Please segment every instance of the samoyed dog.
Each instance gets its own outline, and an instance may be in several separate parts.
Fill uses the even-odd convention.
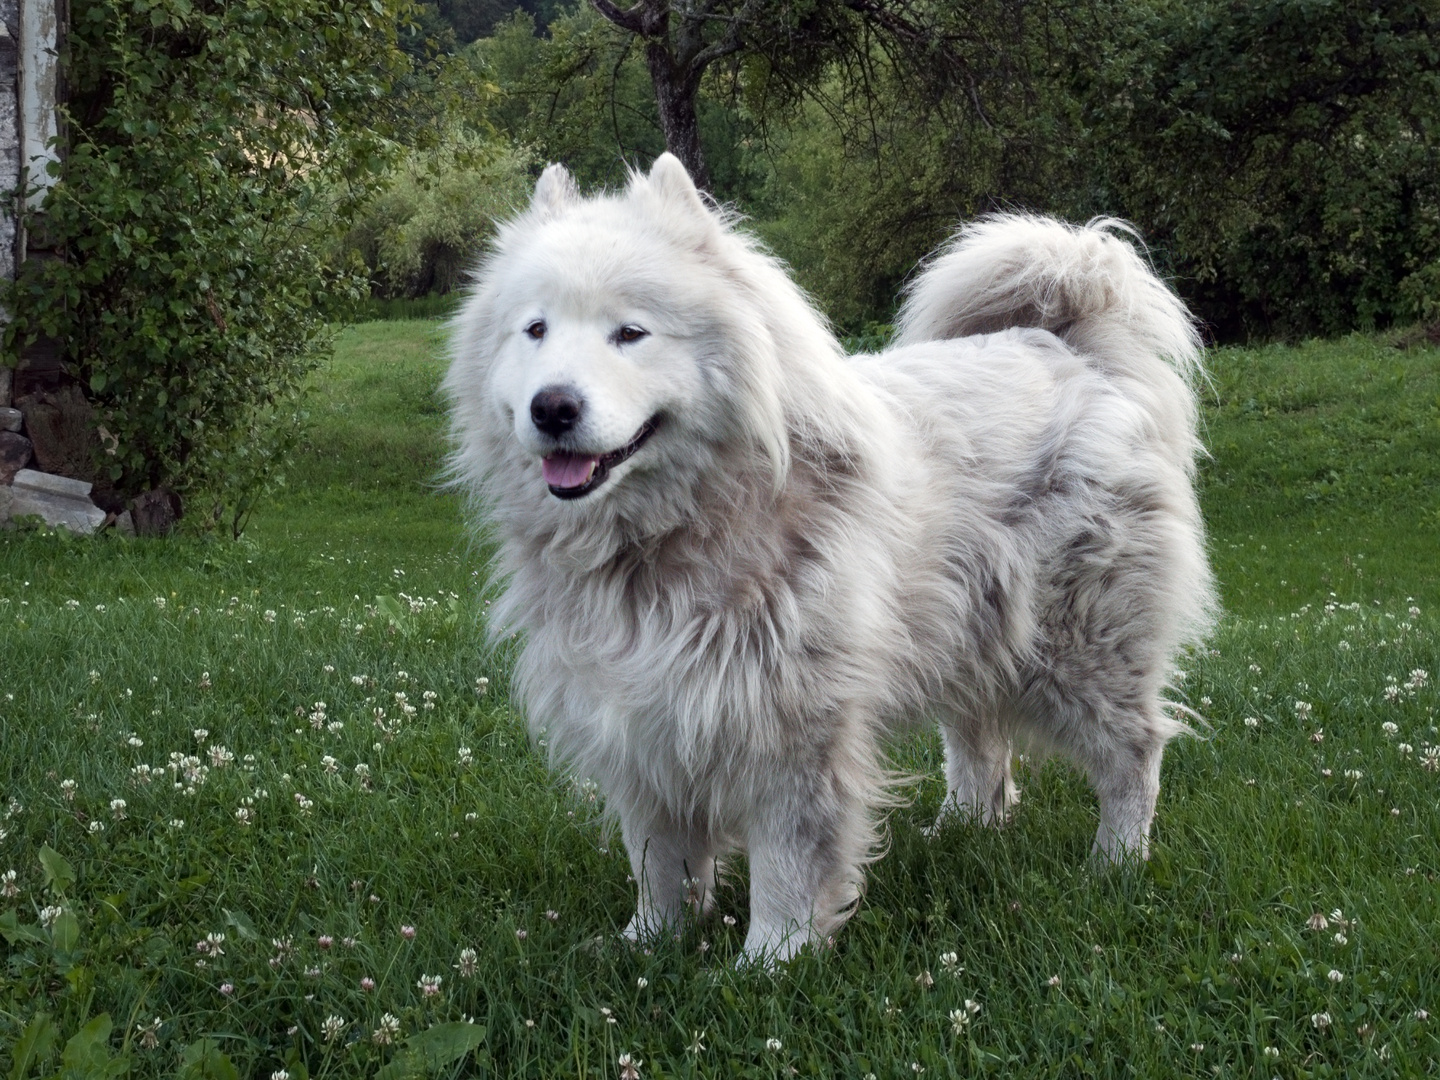
[[[521,635],[514,692],[561,766],[597,783],[620,826],[639,891],[629,938],[661,933],[712,904],[719,858],[745,850],[751,879],[746,957],[770,964],[832,934],[853,908],[895,783],[881,748],[886,731],[927,718],[941,727],[948,794],[941,814],[1001,824],[1018,795],[1011,773],[1012,740],[1068,755],[1088,775],[1100,802],[1094,857],[1103,863],[1145,857],[1166,740],[1187,729],[1163,695],[1177,650],[1203,637],[1216,606],[1193,485],[1200,348],[1190,315],[1111,221],[1076,227],[1040,217],[998,215],[961,229],[909,287],[893,346],[878,355],[846,356],[825,321],[780,263],[699,192],[677,159],[666,154],[619,192],[583,198],[562,166],[547,167],[527,208],[503,226],[453,327],[454,468],[497,546],[492,632]]]

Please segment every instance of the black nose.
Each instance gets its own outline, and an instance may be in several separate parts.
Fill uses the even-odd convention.
[[[532,421],[539,430],[553,437],[557,437],[573,428],[581,416],[583,401],[573,389],[549,387],[541,390],[533,398],[530,407]]]

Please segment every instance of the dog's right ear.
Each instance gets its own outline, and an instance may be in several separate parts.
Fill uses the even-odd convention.
[[[579,190],[573,178],[563,165],[556,163],[548,164],[538,180],[530,208],[544,218],[554,217],[579,200]]]

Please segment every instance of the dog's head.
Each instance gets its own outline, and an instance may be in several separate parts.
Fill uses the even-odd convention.
[[[546,168],[529,207],[503,226],[453,330],[453,364],[446,384],[454,400],[458,473],[501,503],[519,502],[556,522],[606,512],[632,518],[655,506],[658,495],[682,501],[716,464],[749,452],[775,484],[788,471],[787,395],[794,380],[781,374],[795,352],[837,349],[821,318],[779,265],[702,197],[679,161],[667,153],[619,193],[583,198],[563,166]]]

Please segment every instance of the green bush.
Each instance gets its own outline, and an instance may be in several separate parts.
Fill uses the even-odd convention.
[[[391,175],[388,184],[363,206],[339,246],[340,253],[357,256],[369,272],[373,294],[380,298],[399,298],[448,293],[462,283],[484,240],[492,233],[495,220],[523,204],[529,185],[529,156],[523,151],[477,135],[453,135],[432,148],[409,150]]]
[[[14,316],[4,335],[11,356],[39,333],[60,339],[68,368],[86,390],[113,443],[101,479],[121,496],[164,485],[218,516],[229,510],[236,530],[275,466],[286,434],[293,432],[297,394],[306,374],[330,345],[332,322],[364,288],[363,276],[332,264],[326,254],[337,222],[370,193],[391,152],[373,125],[388,88],[410,65],[394,44],[404,0],[73,0],[66,67],[68,151],[33,229],[63,258],[28,260],[0,298]]]
[[[1440,4],[1433,0],[1379,0],[1366,4],[1327,0],[1219,0],[1178,4],[1121,0],[1111,25],[1082,32],[1074,94],[1084,109],[1076,134],[1085,150],[1089,188],[1078,191],[1076,203],[1089,212],[1122,212],[1174,257],[1173,268],[1197,309],[1223,337],[1327,335],[1434,316],[1440,301],[1440,168]]]

